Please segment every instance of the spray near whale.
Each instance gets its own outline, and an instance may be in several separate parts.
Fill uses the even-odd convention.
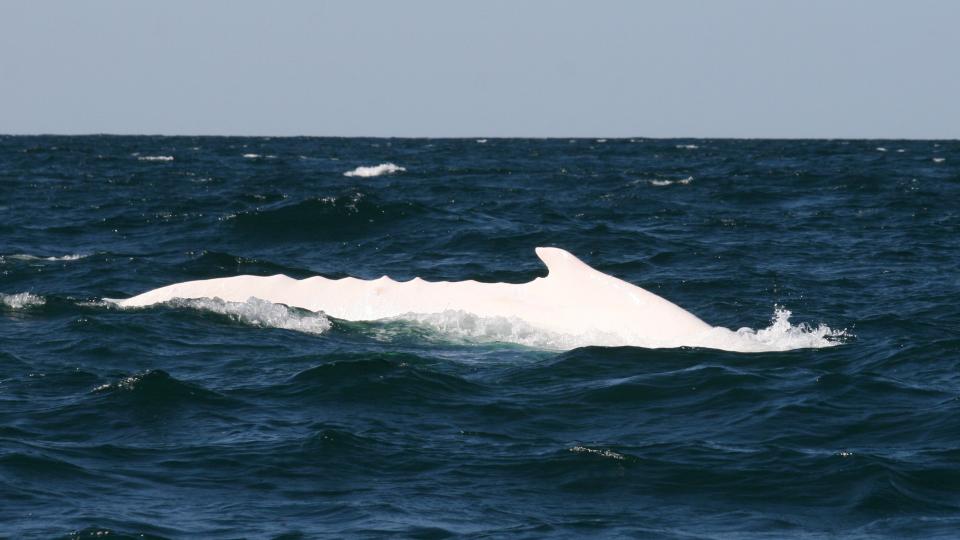
[[[582,345],[631,346],[650,348],[703,347],[740,352],[755,352],[836,345],[836,333],[824,326],[815,330],[787,325],[779,330],[793,333],[792,339],[764,339],[763,333],[745,329],[737,331],[712,326],[675,304],[640,287],[594,269],[563,249],[552,247],[539,247],[534,251],[548,269],[548,275],[522,284],[476,282],[472,280],[431,282],[416,278],[401,283],[386,276],[371,281],[350,277],[334,280],[318,276],[297,280],[284,275],[264,276],[247,275],[185,282],[158,288],[127,299],[111,301],[122,307],[143,307],[178,299],[218,298],[227,302],[244,302],[252,298],[323,313],[346,321],[372,321],[403,318],[422,320],[423,314],[468,313],[480,318],[515,321],[541,331],[568,337],[558,348],[571,348]]]

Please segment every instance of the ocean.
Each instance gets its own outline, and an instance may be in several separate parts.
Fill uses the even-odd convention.
[[[960,538],[960,142],[891,140],[427,139],[101,136],[0,136],[0,538],[668,538]],[[708,348],[564,347],[532,328],[455,311],[420,319],[356,322],[266,301],[191,300],[127,310],[106,302],[177,282],[241,274],[442,280],[523,283],[547,274],[533,250],[539,246],[561,246],[595,268],[668,299],[713,325],[762,336],[779,350],[741,354]]]

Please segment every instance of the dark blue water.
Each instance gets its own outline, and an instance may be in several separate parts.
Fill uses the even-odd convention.
[[[582,140],[445,140],[92,137],[0,137],[0,537],[264,538],[375,537],[903,538],[957,537],[960,518],[960,141]],[[825,325],[848,333],[836,347],[750,354],[701,349],[583,348],[561,353],[397,323],[352,323],[282,306],[256,305],[234,310],[183,304],[124,311],[103,302],[183,280],[246,274],[410,279],[524,282],[545,273],[532,248],[562,246],[597,268],[651,290],[718,326],[767,327],[777,305],[793,312],[792,324]],[[344,171],[390,162],[406,170],[373,177],[344,177]]]

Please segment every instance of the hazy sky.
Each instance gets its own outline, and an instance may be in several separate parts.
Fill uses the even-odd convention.
[[[0,0],[0,133],[119,133],[392,136],[900,137],[907,138],[960,138],[960,1],[732,0],[720,1],[394,0],[286,1],[185,0]]]

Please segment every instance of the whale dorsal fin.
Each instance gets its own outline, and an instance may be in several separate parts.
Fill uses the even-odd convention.
[[[573,276],[587,272],[597,272],[594,269],[567,251],[559,248],[551,247],[537,247],[535,250],[536,254],[543,262],[548,270],[548,277],[561,278]]]

